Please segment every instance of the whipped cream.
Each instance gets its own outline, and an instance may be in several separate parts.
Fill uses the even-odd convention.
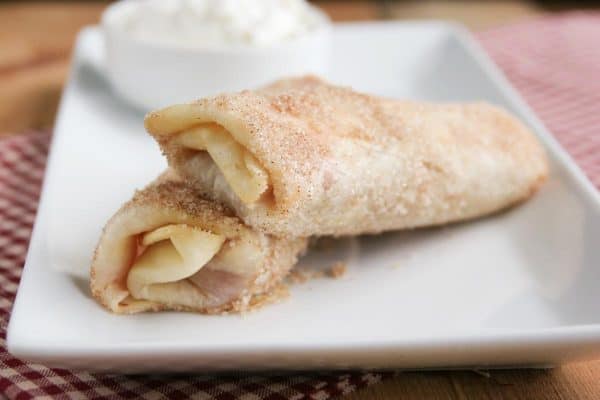
[[[126,0],[119,13],[111,15],[107,22],[127,32],[137,39],[179,47],[196,48],[210,48],[234,46],[252,46],[263,47],[278,44],[305,35],[327,21],[323,14],[304,0]]]

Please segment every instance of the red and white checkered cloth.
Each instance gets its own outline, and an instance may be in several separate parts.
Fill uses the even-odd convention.
[[[590,13],[577,12],[537,19],[500,27],[476,34],[478,38],[494,61],[498,64],[512,83],[562,145],[571,155],[598,189],[600,185],[600,12]]]
[[[369,372],[256,375],[241,374],[225,376],[198,375],[182,376],[132,376],[77,373],[26,363],[8,355],[5,343],[6,327],[18,283],[35,214],[50,136],[44,133],[33,133],[0,139],[0,393],[11,399],[46,397],[107,399],[135,398],[154,399],[170,398],[227,399],[328,399],[380,381],[394,373]],[[600,48],[600,14],[566,14],[498,28],[478,34],[480,41],[541,118],[596,185],[600,186]]]

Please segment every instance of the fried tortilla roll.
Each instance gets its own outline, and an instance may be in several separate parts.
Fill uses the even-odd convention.
[[[94,296],[106,307],[116,313],[129,313],[170,309],[196,311],[206,313],[235,312],[247,310],[251,304],[255,295],[263,295],[279,283],[296,262],[299,254],[306,246],[306,239],[280,239],[254,231],[246,226],[225,207],[199,197],[197,193],[175,178],[163,177],[138,193],[116,213],[105,227],[93,260],[91,272],[91,286]]]
[[[383,99],[328,84],[313,76],[280,81],[263,89],[202,99],[192,103],[173,106],[148,114],[145,120],[146,128],[158,141],[170,164],[185,179],[213,198],[229,205],[246,224],[264,232],[281,236],[336,235],[356,234],[440,224],[481,216],[521,201],[532,195],[547,175],[547,166],[543,149],[527,128],[505,111],[487,104],[432,104]]]

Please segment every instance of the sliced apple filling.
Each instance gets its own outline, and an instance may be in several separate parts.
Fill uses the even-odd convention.
[[[228,131],[221,126],[212,124],[189,129],[179,135],[177,140],[179,144],[190,149],[202,151],[207,151],[222,173],[234,193],[246,204],[251,204],[259,200],[269,187],[269,177],[267,172],[253,155],[234,139]]]
[[[164,226],[143,234],[140,242],[145,249],[134,262],[128,274],[127,281],[127,287],[132,297],[137,299],[158,300],[168,285],[185,280],[193,276],[213,258],[221,249],[225,241],[225,237],[183,224],[172,224]]]

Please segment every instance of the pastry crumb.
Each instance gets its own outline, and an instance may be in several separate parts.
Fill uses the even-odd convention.
[[[317,269],[311,269],[308,267],[304,267],[301,269],[295,269],[291,271],[287,278],[288,283],[293,284],[303,284],[310,280],[315,279],[326,278],[338,279],[345,275],[347,268],[346,262],[338,261],[325,270]]]
[[[276,303],[281,301],[284,299],[289,297],[290,293],[287,285],[282,282],[268,292],[252,296],[248,305],[247,309],[242,312],[245,313],[252,312],[261,308],[266,305]]]
[[[332,277],[330,278],[338,279],[345,275],[346,271],[347,271],[347,267],[346,263],[339,261],[334,264],[331,267],[328,271],[328,276]]]
[[[287,278],[288,281],[292,284],[302,284],[313,278],[315,277],[313,276],[315,271],[309,270],[309,271],[293,269],[290,273]]]

